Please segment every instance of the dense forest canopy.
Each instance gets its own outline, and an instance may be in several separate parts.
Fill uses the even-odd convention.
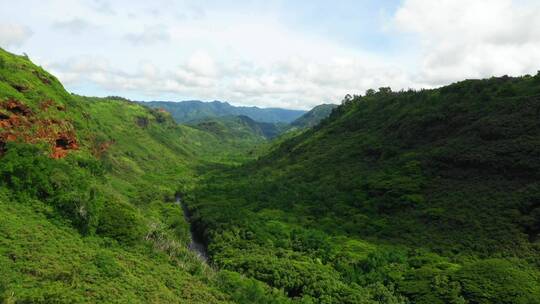
[[[537,303],[539,289],[538,230],[538,180],[540,148],[540,75],[516,78],[506,77],[481,80],[468,80],[435,90],[393,92],[387,88],[368,91],[365,96],[347,96],[340,107],[315,128],[275,145],[269,153],[240,167],[211,172],[193,193],[190,204],[197,214],[201,231],[205,233],[213,262],[221,268],[240,272],[282,289],[290,296],[322,302],[355,303],[375,298],[391,302],[436,303]]]

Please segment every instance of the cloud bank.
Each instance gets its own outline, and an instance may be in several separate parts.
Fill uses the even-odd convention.
[[[32,59],[52,70],[72,91],[89,95],[121,95],[140,100],[221,99],[244,105],[275,106],[306,109],[324,102],[339,102],[346,93],[361,93],[370,88],[389,86],[395,90],[439,86],[463,79],[507,74],[514,75],[534,73],[540,68],[540,6],[536,1],[486,0],[414,0],[378,2],[369,6],[372,14],[348,14],[346,21],[330,2],[316,6],[320,12],[313,12],[315,6],[292,4],[280,1],[253,1],[248,5],[241,5],[234,1],[207,1],[205,6],[193,1],[119,1],[111,2],[99,0],[66,1],[52,0],[45,5],[40,2],[22,0],[7,6],[0,14],[7,23],[0,25],[0,45],[14,51],[29,53]],[[350,6],[351,12],[369,9],[360,1],[344,1],[339,7]],[[329,19],[324,22],[313,17],[314,13]],[[69,11],[72,18],[66,19],[64,13]],[[346,41],[337,37],[350,37]]]
[[[0,46],[9,47],[18,47],[22,45],[32,35],[32,31],[27,27],[21,25],[15,24],[0,24]]]
[[[536,72],[540,66],[540,3],[532,1],[490,0],[467,1],[463,0],[445,0],[435,1],[407,0],[395,15],[396,28],[416,34],[420,41],[421,49],[421,59],[419,63],[419,80],[425,84],[440,85],[465,78],[475,78],[506,74],[517,75]]]

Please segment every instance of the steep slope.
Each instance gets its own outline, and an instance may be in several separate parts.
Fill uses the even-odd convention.
[[[244,153],[224,143],[214,135],[191,127],[176,125],[169,114],[118,98],[106,99],[80,97],[67,93],[57,79],[22,56],[16,56],[0,49],[0,219],[0,301],[10,303],[93,303],[97,302],[134,303],[201,303],[264,302],[280,297],[280,293],[230,271],[214,271],[188,250],[189,228],[179,207],[172,203],[176,192],[192,187],[199,168],[222,162],[234,163],[246,157]]]
[[[289,123],[304,114],[305,111],[274,108],[263,108],[253,107],[233,106],[226,102],[215,101],[211,102],[193,101],[172,102],[155,101],[142,103],[153,108],[163,109],[171,113],[173,117],[177,122],[182,123],[194,121],[208,118],[226,116],[246,116],[258,122],[275,123]]]
[[[201,230],[207,238],[211,257],[216,265],[243,273],[286,291],[291,298],[313,300],[318,303],[355,303],[374,300],[390,303],[404,303],[407,299],[413,303],[539,303],[540,293],[539,226],[540,119],[540,75],[517,78],[507,77],[465,81],[438,89],[395,93],[386,89],[345,100],[321,125],[280,143],[270,154],[242,167],[211,174],[190,200]]]
[[[338,106],[334,104],[322,104],[315,107],[297,119],[293,121],[290,125],[290,127],[295,128],[301,129],[310,128],[319,124],[322,120],[326,118],[331,114],[332,110]]]

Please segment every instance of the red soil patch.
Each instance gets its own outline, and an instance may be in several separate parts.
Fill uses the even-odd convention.
[[[19,101],[13,100],[9,100],[0,104],[0,149],[5,152],[5,142],[20,140],[29,143],[47,142],[52,148],[51,158],[62,158],[66,156],[70,150],[76,150],[79,148],[73,127],[70,123],[64,120],[39,118],[34,115],[31,109]],[[45,111],[55,103],[51,101],[46,101],[39,106]]]
[[[55,159],[66,157],[70,150],[76,150],[79,148],[75,137],[74,134],[70,134],[66,133],[67,134],[59,134],[56,140],[55,141],[55,145],[53,148],[53,152],[50,157],[57,158]]]
[[[6,101],[0,106],[2,107],[8,111],[12,112],[14,114],[26,116],[28,116],[32,115],[32,113],[31,109],[22,103],[16,100],[12,99]]]

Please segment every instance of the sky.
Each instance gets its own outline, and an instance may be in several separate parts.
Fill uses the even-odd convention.
[[[32,61],[56,75],[70,92],[91,96],[122,96],[135,100],[222,100],[237,105],[307,109],[322,103],[339,103],[346,94],[361,94],[370,88],[390,87],[394,90],[438,87],[464,79],[508,75],[536,74],[540,66],[540,1],[534,0],[288,0],[200,0],[196,1],[166,0],[143,1],[135,0],[0,0],[0,47],[18,54],[27,53]]]

